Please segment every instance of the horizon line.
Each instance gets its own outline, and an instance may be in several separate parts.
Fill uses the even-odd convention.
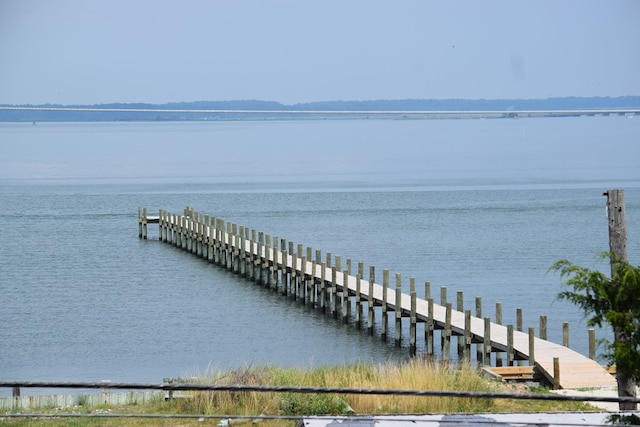
[[[315,110],[257,109],[173,109],[151,108],[101,108],[79,107],[35,107],[13,106],[0,106],[0,111],[47,111],[70,112],[100,112],[123,113],[160,113],[183,114],[271,114],[279,115],[284,114],[308,115],[315,114],[338,115],[345,115],[349,114],[362,115],[370,114],[375,115],[486,115],[500,114],[502,115],[517,114],[542,115],[567,114],[575,115],[592,114],[631,114],[640,113],[640,108],[607,108],[585,109],[535,109],[519,110],[515,109],[503,110]]]

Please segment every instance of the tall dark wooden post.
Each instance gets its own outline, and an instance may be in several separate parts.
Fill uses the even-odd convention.
[[[616,260],[627,260],[627,247],[626,226],[625,215],[624,190],[610,190],[604,194],[607,198],[607,212],[609,228],[609,239],[610,251],[612,255],[611,259],[612,277],[616,269],[614,265]]]
[[[624,194],[624,190],[610,190],[604,194],[607,198],[607,210],[609,233],[609,242],[611,258],[611,277],[615,277],[617,263],[621,261],[627,262],[627,245]],[[636,390],[635,383],[630,374],[618,371],[616,376],[618,387],[618,397],[636,397]],[[614,328],[614,341],[629,341],[629,338],[625,332]],[[622,402],[618,404],[620,410],[637,410],[637,404],[632,402]]]

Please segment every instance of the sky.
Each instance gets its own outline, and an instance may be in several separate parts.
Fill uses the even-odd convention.
[[[316,101],[394,99],[486,99],[640,95],[640,2],[633,0],[439,1],[413,0],[388,1],[370,0],[192,0],[181,2],[162,0],[0,0],[0,104],[94,104],[116,102],[164,103],[186,101],[259,99],[291,104]]]

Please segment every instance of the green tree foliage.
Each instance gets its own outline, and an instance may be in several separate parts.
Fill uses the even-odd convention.
[[[617,369],[623,371],[632,376],[636,383],[640,382],[640,266],[633,266],[625,261],[618,261],[614,269],[616,272],[611,279],[603,273],[576,265],[567,260],[559,260],[552,265],[551,269],[559,272],[562,278],[566,279],[565,285],[570,288],[559,293],[557,298],[569,301],[582,309],[588,317],[589,326],[601,326],[605,323],[610,325],[615,333],[625,338],[623,342],[608,343],[608,351],[605,355],[610,362],[615,364]],[[610,254],[603,254],[607,258]]]
[[[615,364],[618,377],[619,396],[636,396],[631,391],[625,392],[621,390],[623,384],[634,386],[640,382],[640,266],[632,266],[625,260],[616,260],[612,266],[614,273],[611,278],[600,272],[576,265],[564,259],[554,263],[550,269],[560,273],[568,288],[558,294],[558,298],[569,301],[582,309],[587,317],[589,326],[611,325],[614,333],[614,342],[608,342],[605,356],[611,364]],[[612,254],[604,253],[601,258],[609,258]]]

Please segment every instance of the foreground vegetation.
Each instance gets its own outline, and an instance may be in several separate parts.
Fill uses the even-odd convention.
[[[581,308],[587,317],[587,325],[592,326],[607,324],[611,326],[614,336],[614,342],[604,341],[608,350],[605,356],[611,364],[616,366],[616,373],[619,397],[636,397],[636,388],[640,381],[640,298],[640,266],[632,266],[624,259],[617,259],[616,254],[602,253],[601,259],[611,259],[611,278],[601,272],[576,265],[567,260],[559,260],[550,268],[560,273],[561,277],[566,279],[567,289],[559,293],[558,297],[569,301]],[[620,404],[620,410],[637,410],[637,403],[626,402]]]
[[[118,407],[103,406],[92,408],[81,407],[41,410],[41,414],[56,412],[103,414],[216,414],[286,416],[296,417],[315,414],[372,414],[508,412],[526,412],[588,410],[588,406],[581,403],[566,402],[419,396],[316,394],[261,392],[188,392],[184,398]],[[402,364],[361,364],[333,367],[325,367],[307,370],[290,368],[266,367],[250,368],[208,375],[200,379],[202,383],[214,384],[327,387],[416,390],[446,390],[480,392],[515,392],[511,386],[487,379],[470,367],[439,364],[418,358]],[[41,425],[46,426],[187,426],[219,423],[220,419],[199,419],[91,418],[31,418],[27,419],[3,418],[0,414],[0,425],[23,426]],[[261,424],[268,426],[292,426],[296,423],[293,418],[264,420]],[[252,419],[238,419],[230,423],[250,423]],[[522,392],[531,393],[532,389],[522,388]]]

